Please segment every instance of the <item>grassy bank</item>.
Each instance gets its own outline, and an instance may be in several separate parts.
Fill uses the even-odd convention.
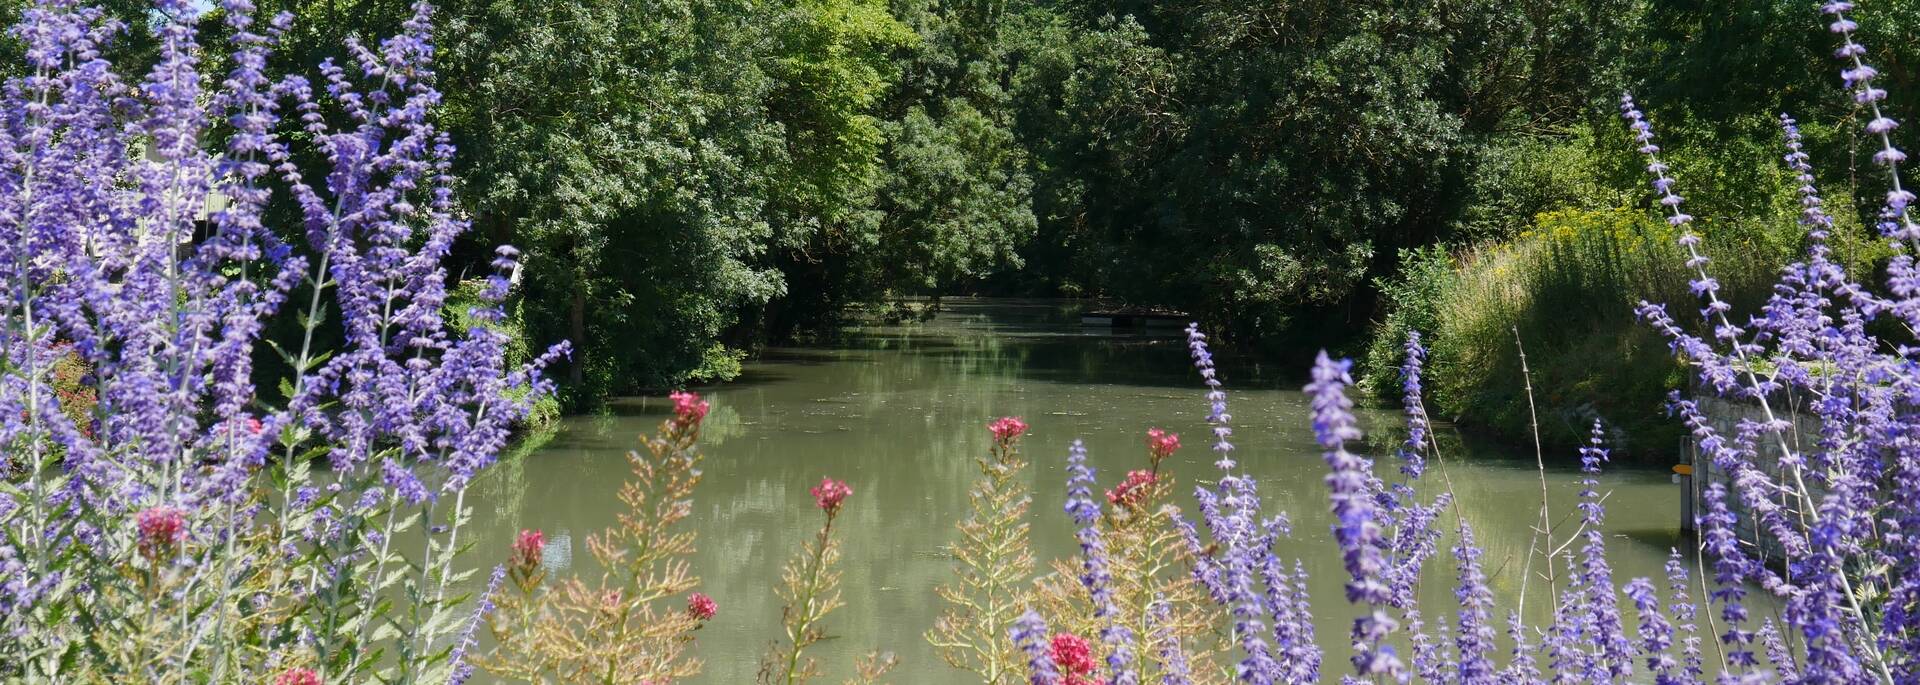
[[[1665,397],[1687,378],[1663,338],[1636,318],[1635,307],[1640,301],[1663,302],[1685,323],[1700,325],[1682,251],[1670,228],[1637,207],[1599,210],[1565,209],[1538,214],[1528,229],[1509,240],[1491,241],[1452,251],[1437,247],[1403,253],[1403,278],[1381,284],[1393,308],[1376,330],[1363,366],[1369,390],[1384,400],[1397,394],[1397,370],[1407,330],[1420,329],[1431,350],[1428,384],[1434,414],[1505,440],[1530,442],[1530,418],[1516,337],[1524,347],[1538,408],[1541,437],[1551,448],[1576,446],[1596,417],[1610,426],[1624,452],[1643,462],[1672,456],[1682,436],[1682,426],[1665,415]],[[1764,219],[1710,219],[1702,222],[1713,275],[1721,281],[1741,317],[1764,302],[1778,269],[1802,249],[1803,233],[1788,215]],[[1839,250],[1863,263],[1871,259],[1872,243],[1852,236]]]

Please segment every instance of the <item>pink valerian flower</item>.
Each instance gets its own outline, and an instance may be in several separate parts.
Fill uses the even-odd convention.
[[[1147,442],[1152,460],[1156,464],[1170,456],[1180,448],[1180,442],[1178,434],[1165,431],[1159,428],[1150,428],[1147,433]]]
[[[1116,506],[1129,507],[1137,505],[1145,497],[1147,487],[1157,482],[1157,476],[1152,472],[1145,470],[1133,470],[1128,473],[1126,479],[1114,488],[1107,491],[1106,495],[1110,503]]]
[[[523,574],[529,573],[540,566],[545,543],[543,531],[535,529],[522,530],[513,543],[509,562],[514,570]]]
[[[1005,444],[1009,443],[1028,431],[1029,425],[1020,418],[1010,416],[997,419],[989,423],[988,427],[998,443]]]
[[[700,424],[710,411],[711,406],[709,402],[702,400],[698,393],[682,392],[673,392],[669,396],[673,403],[674,423],[682,429],[694,427]]]
[[[700,621],[708,621],[717,614],[717,602],[704,593],[694,592],[688,596],[688,614]]]
[[[1096,666],[1090,643],[1086,639],[1071,633],[1059,633],[1054,636],[1050,644],[1050,656],[1063,677],[1062,685],[1092,685],[1097,682],[1088,677]]]
[[[832,516],[836,514],[846,497],[854,492],[845,482],[836,480],[829,477],[823,477],[820,484],[809,490],[816,500],[817,506]]]
[[[273,680],[273,685],[323,685],[322,679],[314,670],[306,668],[293,668],[282,673]]]
[[[178,508],[163,505],[149,508],[136,515],[136,521],[138,532],[138,547],[141,554],[152,561],[174,551],[185,537],[185,512]]]

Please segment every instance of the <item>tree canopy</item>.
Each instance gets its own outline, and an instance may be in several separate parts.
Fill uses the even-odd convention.
[[[1225,334],[1281,350],[1350,342],[1381,314],[1377,281],[1398,274],[1402,249],[1510,238],[1547,210],[1623,203],[1636,169],[1603,132],[1620,90],[1640,90],[1679,145],[1705,139],[1749,142],[1676,164],[1698,169],[1702,211],[1760,212],[1734,191],[1764,176],[1770,119],[1785,107],[1846,116],[1825,90],[1823,38],[1800,3],[1768,0],[1731,9],[1699,2],[1449,0],[1445,2],[934,0],[447,0],[438,12],[446,125],[458,145],[461,202],[487,242],[510,242],[527,250],[525,327],[537,341],[574,340],[569,380],[581,399],[730,374],[743,350],[831,325],[849,305],[964,292],[1101,297],[1188,310]],[[301,0],[292,53],[309,66],[334,53],[344,34],[378,34],[406,16],[403,0]],[[1893,87],[1910,81],[1909,1],[1865,20],[1864,33],[1896,53],[1881,61]],[[1812,127],[1809,146],[1832,152],[1849,141]]]

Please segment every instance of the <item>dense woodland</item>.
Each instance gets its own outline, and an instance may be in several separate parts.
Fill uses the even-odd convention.
[[[1776,266],[1800,248],[1774,117],[1787,110],[1805,122],[1819,179],[1839,197],[1873,177],[1856,112],[1834,91],[1830,44],[1811,1],[1447,0],[1442,2],[967,0],[444,0],[436,13],[441,123],[456,141],[460,204],[477,228],[456,251],[456,270],[482,271],[495,243],[519,245],[528,255],[513,316],[527,350],[570,339],[576,351],[561,375],[569,403],[581,409],[608,395],[730,377],[756,346],[819,334],[859,307],[891,307],[905,296],[967,293],[1104,298],[1188,310],[1240,347],[1297,359],[1321,345],[1369,354],[1367,369],[1390,369],[1401,331],[1417,327],[1433,341],[1436,412],[1500,429],[1517,427],[1511,328],[1531,345],[1552,433],[1571,440],[1594,414],[1635,430],[1682,377],[1661,340],[1632,321],[1631,304],[1685,292],[1685,279],[1661,264],[1671,243],[1652,212],[1612,103],[1630,89],[1662,125],[1670,158],[1738,297],[1762,296]],[[409,13],[405,0],[294,0],[287,47],[270,69],[309,73],[349,36],[390,34]],[[1860,18],[1890,90],[1914,92],[1920,2],[1890,0]],[[1854,238],[1844,256],[1863,269],[1884,255],[1858,229],[1873,207],[1838,213]],[[137,51],[153,18],[128,8]],[[210,36],[222,32],[217,10],[204,20]]]

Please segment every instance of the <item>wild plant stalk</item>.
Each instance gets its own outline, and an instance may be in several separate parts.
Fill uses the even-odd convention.
[[[899,661],[891,652],[873,652],[861,658],[855,663],[855,674],[844,681],[844,685],[882,685],[882,681],[887,674],[898,665]]]
[[[1524,347],[1517,326],[1512,331],[1521,368],[1523,385],[1528,407],[1540,489],[1540,520],[1532,533],[1527,560],[1523,565],[1523,578],[1516,611],[1524,615],[1528,584],[1533,578],[1532,563],[1536,555],[1546,560],[1544,579],[1547,584],[1550,606],[1559,606],[1553,559],[1556,553],[1553,544],[1550,498],[1544,463],[1544,452],[1539,434],[1537,409],[1535,405],[1531,371],[1528,366]]]
[[[1084,448],[1077,443],[1069,456],[1070,492],[1068,511],[1081,531],[1082,555],[1051,562],[1054,573],[1038,580],[1036,604],[1065,634],[1093,636],[1114,655],[1106,660],[1114,682],[1160,683],[1169,680],[1206,683],[1223,682],[1223,673],[1212,669],[1193,673],[1185,664],[1210,662],[1216,655],[1231,649],[1231,643],[1213,630],[1221,619],[1220,608],[1207,600],[1204,590],[1189,572],[1194,562],[1176,523],[1181,511],[1169,502],[1176,480],[1161,464],[1180,447],[1178,435],[1157,428],[1148,430],[1147,468],[1133,470],[1105,493],[1107,505],[1103,512],[1093,498],[1094,472],[1085,462]]]
[[[523,533],[508,564],[513,586],[497,590],[489,600],[499,608],[486,619],[495,646],[475,663],[494,675],[528,682],[633,684],[675,681],[697,676],[702,662],[687,656],[695,634],[718,610],[712,599],[695,591],[700,581],[689,570],[696,535],[682,524],[691,511],[693,492],[700,480],[698,441],[710,404],[691,393],[674,393],[674,416],[662,423],[657,436],[646,439],[644,451],[628,452],[633,479],[622,484],[618,497],[626,508],[616,524],[587,538],[587,547],[604,572],[593,586],[574,576],[550,581],[540,563],[545,538],[538,530]]]
[[[1033,567],[1025,519],[1030,501],[1024,482],[1027,463],[1019,454],[1018,439],[1028,428],[1019,418],[1005,417],[988,426],[994,440],[987,454],[976,459],[981,475],[968,492],[971,514],[957,525],[959,540],[947,546],[955,561],[956,583],[937,587],[935,592],[949,606],[925,637],[948,666],[970,672],[987,685],[1007,685],[1018,679],[1021,657],[1006,637],[1016,617],[1030,604],[1029,582]]]
[[[785,601],[782,623],[785,631],[785,643],[776,642],[765,658],[759,676],[759,682],[768,685],[793,685],[809,681],[821,675],[817,662],[804,654],[805,649],[829,637],[819,624],[829,613],[843,605],[838,588],[840,573],[835,567],[839,557],[838,541],[833,538],[833,526],[844,501],[853,492],[845,483],[826,478],[810,491],[825,516],[820,531],[783,570],[783,583],[777,594]]]

